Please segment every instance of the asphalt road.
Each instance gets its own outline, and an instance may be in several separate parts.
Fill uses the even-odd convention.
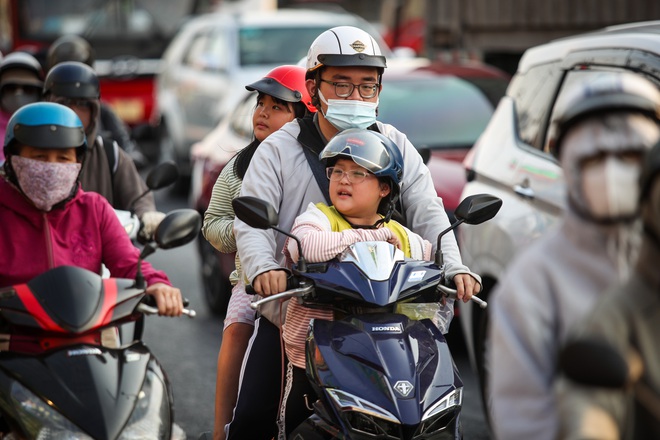
[[[199,273],[199,260],[196,249],[197,244],[194,242],[180,248],[157,252],[148,259],[154,266],[167,272],[173,282],[190,301],[190,307],[197,311],[197,318],[164,318],[155,316],[147,318],[144,340],[163,366],[172,384],[175,403],[175,420],[185,431],[189,439],[197,439],[201,432],[213,430],[213,421],[216,360],[222,337],[222,318],[210,314],[204,302]],[[484,418],[478,391],[478,383],[470,367],[466,352],[463,348],[459,323],[455,322],[451,327],[449,341],[455,361],[464,380],[464,398],[462,414],[465,439],[485,440],[490,438]],[[186,207],[186,197],[167,190],[161,190],[157,195],[158,208],[163,211]]]

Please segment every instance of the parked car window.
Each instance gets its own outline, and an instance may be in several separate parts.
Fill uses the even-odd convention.
[[[518,137],[525,143],[535,149],[543,150],[543,144],[551,103],[555,95],[561,76],[561,70],[557,63],[549,63],[533,67],[523,74],[518,74],[512,80],[509,94],[516,103],[516,114],[518,127]]]
[[[182,61],[183,64],[197,70],[204,70],[206,64],[205,59],[206,47],[209,41],[207,30],[199,33],[191,40],[188,50],[184,51],[185,55]]]
[[[207,46],[205,47],[204,58],[207,64],[207,70],[212,71],[220,71],[229,67],[230,63],[229,58],[230,54],[227,50],[228,42],[227,32],[222,29],[217,29],[210,34]]]
[[[294,64],[307,55],[310,42],[328,28],[322,27],[298,28],[281,28],[245,27],[240,30],[239,39],[240,61],[241,66],[264,65]]]
[[[470,148],[475,142],[486,126],[494,110],[493,106],[485,95],[475,86],[457,77],[446,75],[436,77],[408,79],[384,80],[383,92],[379,100],[378,119],[383,122],[393,124],[408,137],[416,148]]]
[[[480,89],[480,90],[491,103],[494,109],[498,105],[499,101],[506,93],[509,82],[504,80],[501,78],[491,78],[469,77],[464,77],[463,79],[471,83]]]

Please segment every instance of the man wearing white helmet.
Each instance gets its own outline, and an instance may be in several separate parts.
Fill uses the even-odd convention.
[[[429,171],[413,146],[404,135],[393,127],[376,121],[376,115],[383,71],[386,67],[386,61],[374,39],[367,33],[355,27],[339,26],[324,32],[311,44],[307,59],[307,88],[318,111],[314,116],[295,120],[271,135],[260,145],[243,180],[241,196],[253,196],[267,201],[279,211],[279,228],[290,230],[296,217],[305,211],[309,203],[328,201],[328,182],[319,155],[326,143],[339,131],[350,128],[366,128],[377,131],[388,137],[401,149],[404,160],[404,172],[401,196],[401,210],[408,227],[432,243],[436,243],[438,234],[450,225],[441,199],[437,197]],[[238,400],[233,419],[226,429],[228,439],[269,439],[277,434],[277,428],[273,422],[277,417],[282,381],[287,371],[274,367],[283,357],[280,346],[281,307],[273,301],[274,311],[262,310],[262,315],[255,323],[255,329],[243,366]],[[259,294],[268,296],[285,290],[287,277],[282,250],[286,237],[273,231],[255,230],[236,218],[234,227],[245,276]],[[466,301],[481,290],[479,277],[472,274],[462,263],[453,234],[448,234],[441,240],[448,277],[454,280],[462,300]],[[284,420],[278,420],[280,432],[291,431],[294,427],[284,427]],[[373,225],[355,225],[367,228]]]
[[[608,288],[628,276],[636,255],[639,241],[638,184],[643,156],[660,138],[660,93],[653,83],[635,74],[619,72],[604,72],[589,81],[575,84],[567,91],[565,100],[557,105],[554,126],[549,147],[560,160],[567,188],[567,208],[559,225],[546,233],[523,252],[512,262],[493,295],[489,309],[491,318],[488,373],[489,411],[495,437],[502,439],[557,439],[559,423],[555,391],[558,354],[573,327],[582,321]]]

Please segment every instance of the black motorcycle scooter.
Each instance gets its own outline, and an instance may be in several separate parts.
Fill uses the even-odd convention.
[[[172,394],[167,376],[154,356],[141,340],[140,323],[145,315],[157,314],[157,308],[148,304],[151,297],[145,294],[146,285],[140,269],[140,261],[158,249],[168,249],[184,245],[196,238],[201,227],[201,218],[195,210],[181,209],[169,213],[157,228],[154,241],[145,245],[141,253],[136,280],[108,278],[78,267],[62,266],[47,271],[27,283],[0,289],[0,404],[1,432],[11,439],[43,439],[48,438],[85,440],[144,439],[171,440],[175,431]],[[185,309],[184,314],[194,317],[194,311]]]

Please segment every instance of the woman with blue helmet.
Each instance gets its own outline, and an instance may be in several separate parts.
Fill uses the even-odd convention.
[[[300,238],[304,255],[309,262],[324,262],[336,257],[352,244],[361,241],[386,241],[396,246],[409,258],[431,260],[432,244],[391,218],[396,201],[400,193],[403,173],[403,159],[399,148],[388,138],[377,132],[360,129],[349,129],[341,132],[330,140],[319,156],[327,165],[326,174],[330,182],[329,193],[332,205],[310,203],[306,212],[297,217],[291,233]],[[313,402],[315,393],[305,374],[305,343],[311,319],[333,320],[333,311],[306,307],[292,300],[288,306],[282,334],[288,361],[286,376],[287,380],[283,402],[284,420],[278,421],[287,435],[312,413],[305,403],[305,394],[308,402]],[[442,307],[438,306],[435,320],[443,333],[447,332],[452,315],[453,300],[449,300]],[[295,262],[300,258],[295,240],[288,240],[283,249],[289,263]]]
[[[7,159],[4,165],[5,175],[0,180],[0,216],[3,222],[0,235],[0,287],[23,283],[52,268],[64,265],[78,266],[99,274],[104,263],[114,277],[135,278],[139,252],[132,244],[109,203],[99,194],[82,190],[78,181],[82,160],[88,146],[82,123],[74,111],[60,104],[43,102],[26,105],[17,110],[8,122],[3,148]],[[155,296],[160,315],[179,316],[183,308],[180,290],[172,287],[165,273],[155,270],[148,262],[142,262],[142,270],[148,286],[146,292]]]

